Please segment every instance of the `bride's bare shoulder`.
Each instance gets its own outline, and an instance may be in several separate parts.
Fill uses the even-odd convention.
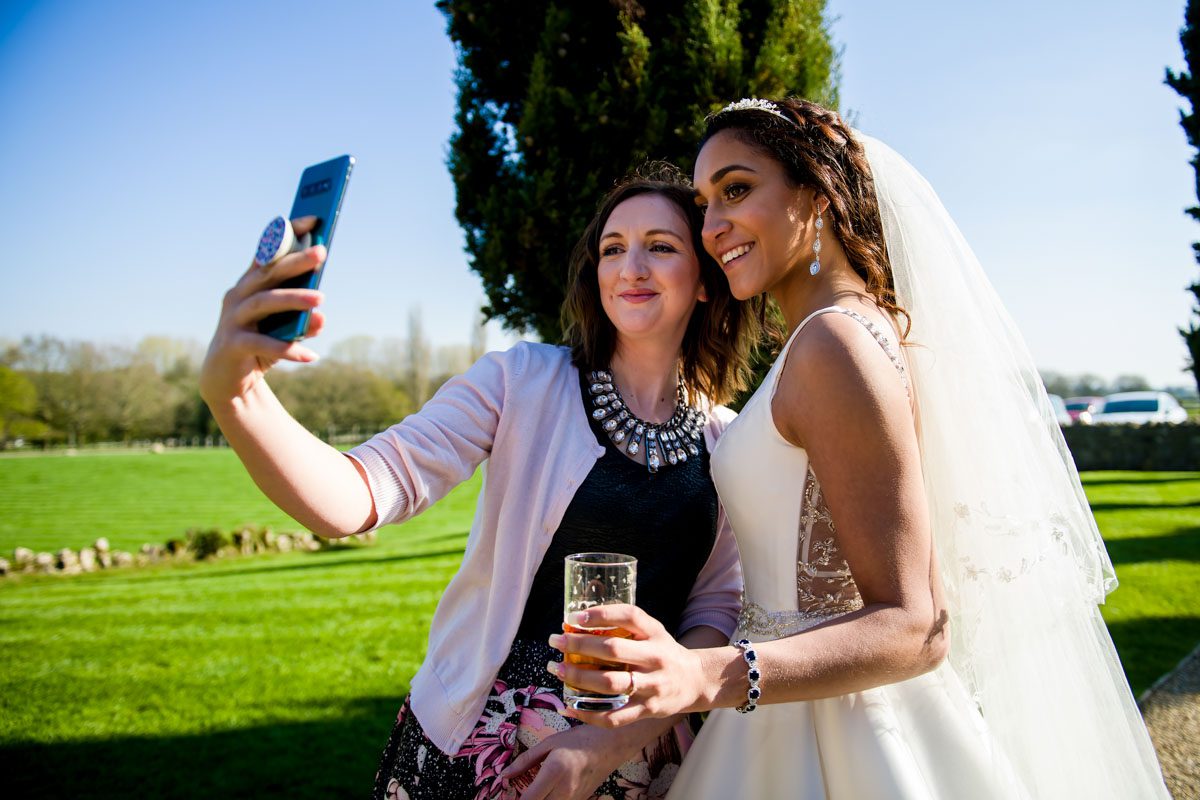
[[[862,321],[844,313],[830,312],[813,318],[799,333],[785,357],[772,400],[772,411],[776,426],[784,437],[798,446],[807,446],[814,437],[826,433],[844,438],[859,432],[874,431],[894,417],[904,420],[909,414],[909,403],[904,385],[889,355]],[[884,324],[880,320],[870,320],[877,326]]]

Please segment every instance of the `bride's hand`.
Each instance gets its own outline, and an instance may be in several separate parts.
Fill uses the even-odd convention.
[[[316,354],[298,342],[285,342],[258,332],[257,323],[263,318],[276,312],[311,310],[306,336],[311,337],[319,334],[325,319],[316,308],[323,298],[319,291],[297,288],[276,288],[281,281],[315,269],[324,261],[327,252],[323,246],[315,246],[286,256],[263,268],[253,262],[237,283],[224,296],[219,321],[200,372],[199,385],[201,395],[210,405],[228,402],[247,395],[271,366],[281,359],[302,362],[316,361]],[[293,226],[297,236],[308,232],[317,221],[313,216],[294,220]]]
[[[568,621],[574,626],[593,628],[621,627],[630,632],[632,639],[564,633],[550,636],[550,645],[566,653],[577,654],[628,665],[628,670],[597,670],[554,661],[547,667],[565,683],[577,688],[607,694],[627,692],[633,683],[634,690],[627,705],[615,711],[593,712],[568,710],[563,713],[600,727],[617,727],[648,718],[659,718],[706,708],[702,664],[699,652],[680,645],[658,621],[636,606],[616,604],[594,607],[584,612],[575,612]]]

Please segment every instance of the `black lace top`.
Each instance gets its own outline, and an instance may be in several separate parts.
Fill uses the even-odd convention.
[[[552,633],[561,632],[565,556],[581,552],[617,552],[638,558],[637,605],[664,624],[668,631],[676,632],[695,580],[710,554],[716,538],[718,501],[709,470],[709,455],[701,439],[701,455],[676,466],[665,465],[652,475],[643,464],[636,463],[614,445],[597,421],[590,419],[594,435],[606,449],[575,494],[533,580],[516,639],[545,639]],[[591,407],[586,385],[581,385],[585,409]]]

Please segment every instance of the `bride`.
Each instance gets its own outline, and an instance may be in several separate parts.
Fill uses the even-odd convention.
[[[572,714],[605,727],[686,711],[714,709],[674,783],[671,798],[1167,798],[1158,764],[1096,604],[1115,586],[1114,574],[1031,357],[967,244],[926,181],[892,149],[847,127],[836,113],[802,100],[740,100],[710,118],[695,167],[696,201],[706,206],[704,246],[722,264],[734,295],[745,299],[767,291],[778,302],[790,333],[775,364],[711,457],[714,479],[737,537],[745,576],[744,603],[732,646],[689,651],[675,643],[659,623],[634,606],[599,606],[574,622],[585,627],[626,627],[633,639],[564,634],[550,637],[557,649],[625,663],[628,670],[594,671],[555,664],[556,674],[577,687],[634,692],[622,710]]]

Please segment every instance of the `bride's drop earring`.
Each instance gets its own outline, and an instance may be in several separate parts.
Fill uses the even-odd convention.
[[[810,275],[815,276],[820,272],[821,268],[820,258],[821,242],[820,235],[824,226],[822,214],[818,207],[818,214],[815,222],[816,236],[813,246],[814,259],[809,267]]]

